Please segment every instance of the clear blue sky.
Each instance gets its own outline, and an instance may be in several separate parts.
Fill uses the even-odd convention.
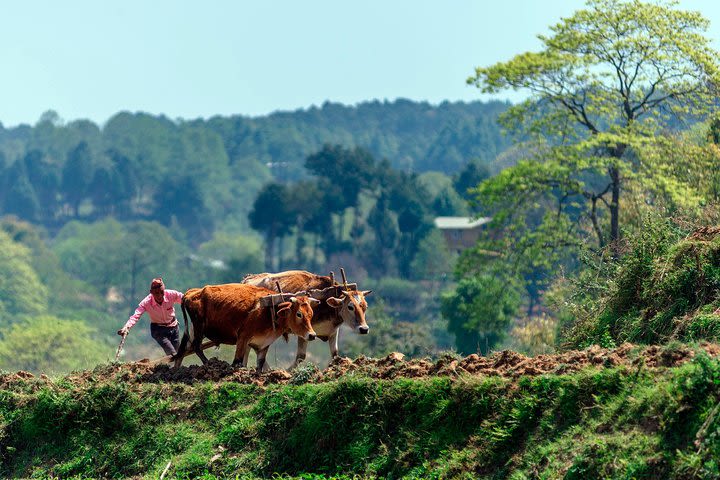
[[[260,115],[279,110],[293,110],[330,101],[351,104],[373,99],[392,100],[400,97],[437,103],[442,101],[488,99],[464,82],[475,66],[488,65],[540,46],[535,35],[547,32],[547,27],[585,5],[582,0],[303,0],[216,0],[212,1],[124,0],[44,1],[28,0],[3,3],[0,9],[0,121],[6,127],[24,123],[34,124],[44,110],[54,109],[65,121],[87,118],[101,124],[120,110],[141,111],[185,119],[233,114]],[[708,34],[720,50],[720,3],[715,0],[679,0],[681,8],[701,11],[712,22]]]

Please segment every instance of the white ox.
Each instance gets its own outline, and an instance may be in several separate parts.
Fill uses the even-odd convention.
[[[370,295],[373,291],[348,291],[342,290],[342,298],[330,297],[313,308],[312,326],[318,338],[328,342],[332,359],[339,355],[338,342],[338,330],[342,324],[361,334],[366,334],[370,331],[365,318],[367,307],[366,296]],[[320,290],[333,286],[338,286],[331,277],[317,275],[303,270],[292,270],[278,273],[266,273],[247,275],[242,282],[278,291],[278,283],[283,292],[292,293],[314,289]],[[306,359],[308,341],[298,336],[298,346],[295,360],[290,368],[295,367]]]

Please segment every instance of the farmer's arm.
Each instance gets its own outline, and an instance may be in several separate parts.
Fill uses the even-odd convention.
[[[169,300],[173,303],[178,303],[178,304],[182,302],[183,295],[181,292],[173,290],[166,290],[166,294]]]
[[[145,303],[143,300],[138,306],[135,311],[133,315],[130,316],[123,328],[117,332],[122,335],[127,333],[136,323],[142,314],[146,311]]]

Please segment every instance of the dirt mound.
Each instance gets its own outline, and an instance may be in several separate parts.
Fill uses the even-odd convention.
[[[716,226],[704,226],[695,229],[689,237],[695,240],[711,241],[720,234],[720,227]]]
[[[714,358],[720,357],[720,345],[705,343],[695,348],[684,345],[676,346],[655,346],[641,347],[626,343],[612,350],[595,346],[585,349],[530,357],[508,350],[498,352],[486,357],[475,354],[464,357],[445,355],[436,360],[416,359],[406,360],[403,354],[395,352],[383,358],[377,359],[361,356],[354,360],[341,357],[336,359],[325,369],[321,370],[311,365],[305,365],[294,371],[273,370],[259,374],[252,368],[234,369],[229,363],[213,358],[205,365],[183,366],[177,369],[166,364],[154,365],[144,362],[102,365],[91,371],[76,372],[64,377],[64,381],[77,385],[112,380],[135,384],[156,383],[236,382],[255,385],[316,383],[336,380],[348,375],[357,375],[380,379],[413,378],[432,376],[500,376],[513,378],[546,374],[561,374],[573,372],[592,366],[603,368],[623,365],[639,368],[665,368],[677,366],[690,360],[701,350]],[[52,381],[46,375],[37,376],[23,371],[0,375],[0,387],[12,388],[20,385],[34,389]]]

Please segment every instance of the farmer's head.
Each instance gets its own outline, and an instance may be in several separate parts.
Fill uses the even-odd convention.
[[[156,300],[159,302],[163,299],[164,295],[165,287],[162,278],[154,278],[151,283],[150,288],[150,292]]]

